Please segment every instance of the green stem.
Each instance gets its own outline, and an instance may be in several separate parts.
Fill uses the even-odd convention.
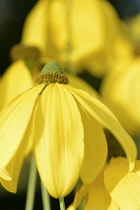
[[[43,206],[43,210],[51,210],[50,197],[46,189],[42,183],[41,181],[41,188],[42,198]]]
[[[74,194],[76,194],[76,193],[82,184],[81,180],[79,179],[74,189]],[[78,210],[83,210],[83,207],[81,207],[81,204],[80,204],[77,209]]]
[[[29,176],[27,191],[26,202],[25,206],[25,210],[33,210],[34,205],[35,191],[36,187],[37,173],[36,165],[34,160],[32,157],[31,161]]]
[[[65,203],[64,198],[59,198],[60,208],[60,210],[65,210]]]
[[[83,210],[84,208],[84,202],[83,200],[77,210]]]

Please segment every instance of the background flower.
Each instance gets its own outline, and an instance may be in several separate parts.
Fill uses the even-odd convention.
[[[127,131],[133,136],[139,134],[139,127],[140,123],[139,122],[140,118],[139,109],[139,88],[140,90],[139,84],[140,70],[139,72],[140,64],[140,58],[138,57],[131,59],[130,62],[126,63],[124,67],[119,70],[116,70],[107,76],[104,80],[101,87],[101,93],[104,103],[113,111]]]
[[[68,209],[72,210],[77,209],[83,199],[84,199],[84,210],[101,209],[105,210],[118,209],[123,209],[121,210],[130,209],[138,209],[140,205],[139,197],[140,195],[139,189],[140,177],[139,171],[140,169],[140,160],[136,161],[136,165],[133,172],[129,173],[128,173],[127,169],[126,158],[118,157],[116,158],[112,158],[109,164],[106,165],[104,169],[97,178],[91,185],[82,185],[80,189],[77,192],[75,197],[74,202]]]
[[[0,99],[1,97],[0,104],[0,110],[7,104],[15,97],[22,92],[30,88],[34,85],[32,76],[29,70],[25,64],[23,60],[19,60],[11,65],[12,66],[9,66],[5,73],[0,79]]]

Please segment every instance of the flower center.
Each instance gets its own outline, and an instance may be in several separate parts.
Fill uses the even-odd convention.
[[[28,59],[32,59],[36,60],[40,59],[41,55],[41,51],[39,50],[40,49],[34,46],[28,46],[20,44],[17,44],[15,45],[11,48],[10,55],[12,61],[16,61],[20,59],[26,60]]]
[[[107,161],[111,161],[109,160],[113,157],[123,156],[124,157],[126,156],[124,151],[123,149],[114,136],[106,129],[104,131],[107,141],[108,147],[108,154]]]
[[[64,71],[58,62],[54,61],[51,61],[47,63],[43,68],[41,72],[37,78],[36,81],[36,83],[40,84],[44,84],[48,85],[52,83],[68,84],[69,82],[68,78],[67,77],[64,73]]]

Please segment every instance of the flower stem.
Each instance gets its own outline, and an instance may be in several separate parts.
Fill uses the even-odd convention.
[[[77,210],[83,210],[84,208],[84,202],[83,200]]]
[[[29,176],[27,191],[26,202],[25,206],[25,210],[33,210],[34,205],[35,191],[36,187],[37,173],[36,165],[34,160],[32,157],[31,162]]]
[[[41,181],[41,188],[42,198],[43,206],[43,210],[51,210],[50,197],[46,189],[42,183]]]
[[[65,203],[64,198],[59,198],[60,208],[60,210],[65,210]]]

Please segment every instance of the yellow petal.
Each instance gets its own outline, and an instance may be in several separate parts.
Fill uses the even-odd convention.
[[[40,103],[37,113],[37,119],[38,123],[36,123],[37,129],[36,139],[35,154],[38,169],[42,180],[49,193],[55,198],[62,197],[66,196],[73,188],[76,183],[79,176],[79,173],[83,158],[84,149],[83,132],[83,128],[80,114],[74,99],[66,88],[61,85],[56,83],[48,86],[43,92],[41,96]]]
[[[66,209],[69,210],[76,210],[73,204],[72,204]]]
[[[8,181],[12,179],[11,175],[9,173],[6,169],[7,168],[4,168],[0,170],[0,181],[1,179],[1,178],[5,180],[9,180]]]
[[[101,26],[103,23],[102,14],[99,7],[98,2],[99,1],[87,1],[81,0],[80,7],[79,6],[79,1],[75,0],[77,1],[73,1],[72,8],[72,14],[70,22],[71,26],[72,33],[71,40],[70,40],[73,47],[73,51],[72,51],[75,58],[77,59],[90,52],[93,51],[93,52],[101,48],[105,43],[105,38],[104,36],[105,32],[105,28]],[[65,21],[66,19],[66,12],[67,4],[66,2],[58,1],[52,1],[50,5],[50,12],[49,23],[52,27],[51,28],[51,34],[54,35],[53,38],[52,43],[55,48],[51,50],[55,53],[59,52],[64,55],[65,55],[67,39],[67,26]],[[56,33],[60,35],[56,37]],[[58,55],[54,55],[56,56],[60,56],[59,53]],[[93,26],[97,26],[95,27],[93,29]],[[96,39],[96,42],[93,41]],[[61,14],[61,16],[59,15],[57,14]],[[84,17],[83,19],[83,15],[84,13]],[[82,21],[82,24],[78,24],[81,23]],[[80,35],[83,34],[83,36]]]
[[[116,138],[123,148],[128,158],[129,162],[129,170],[133,170],[134,166],[135,158],[136,160],[137,151],[136,146],[134,142],[131,138],[123,128],[119,122],[113,114],[104,104],[97,100],[98,99],[93,98],[85,92],[81,90],[73,88],[67,85],[68,86],[65,86],[73,95],[79,103],[83,106],[85,110],[105,127],[112,132],[112,133]]]
[[[102,171],[94,182],[90,185],[85,185],[83,184],[76,193],[74,200],[74,201],[70,206],[68,209],[77,209],[77,207],[82,203],[80,202],[84,201],[83,206],[84,204],[84,210],[94,210],[92,209],[101,210],[118,210],[118,208],[116,204],[111,198],[106,189],[104,185],[103,174],[103,169]]]
[[[11,192],[16,193],[17,189],[18,182],[20,173],[22,166],[25,155],[25,149],[28,143],[28,140],[27,142],[25,138],[24,141],[22,143],[19,147],[17,151],[14,156],[10,162],[7,166],[7,169],[10,174],[12,178],[11,180],[1,179],[1,183],[4,188],[8,191]]]
[[[104,185],[103,174],[103,170],[102,172],[91,186],[88,193],[87,200],[86,204],[85,205],[84,210],[94,210],[92,209],[101,210],[116,210],[118,209],[116,204],[111,200],[111,198]],[[112,208],[113,207],[115,208]]]
[[[18,96],[9,104],[3,109],[0,115],[0,164],[0,168],[1,168],[5,167],[12,158],[13,156],[16,152],[23,139],[26,130],[30,119],[32,114],[36,99],[38,95],[44,86],[45,85],[41,85],[33,88],[23,93]],[[27,142],[30,139],[26,139]]]
[[[28,156],[31,151],[32,151],[34,146],[35,130],[36,129],[35,125],[37,118],[36,120],[36,116],[37,106],[39,105],[37,105],[39,101],[40,97],[39,96],[36,100],[36,102],[33,113],[32,114],[31,118],[29,122],[28,127],[27,129],[24,137],[24,138],[26,142],[26,138],[30,139],[28,142],[28,143],[25,149],[25,156]]]
[[[106,161],[107,155],[107,145],[105,136],[102,128],[98,122],[91,117],[88,113],[84,112],[84,110],[80,109],[83,124],[84,128],[84,140],[85,144],[84,151],[84,158],[83,163],[81,169],[80,175],[83,183],[86,184],[91,184],[97,176],[103,167]]]
[[[112,200],[111,201],[108,208],[106,209],[109,210],[120,210],[120,209],[116,203]]]
[[[17,187],[20,174],[20,170],[21,171],[24,159],[31,150],[33,147],[34,127],[35,121],[35,114],[33,113],[29,122],[29,124],[26,130],[25,134],[19,147],[17,151],[14,155],[12,159],[6,167],[12,178],[10,181],[7,181],[7,180],[3,178],[1,181],[2,186],[7,190],[14,193],[17,191]]]
[[[47,19],[48,13],[48,1],[40,0],[35,4],[35,5],[31,11],[28,15],[26,19],[23,27],[22,38],[21,43],[27,45],[33,45],[39,47],[45,53],[46,53],[48,37],[47,31],[48,33],[48,17]]]
[[[0,88],[0,96],[1,100],[0,101],[0,110],[7,104],[15,97],[19,94],[28,89],[32,87],[33,87],[33,79],[31,75],[31,74],[22,60],[20,60],[12,64],[8,67],[6,71],[3,75],[1,79]]]
[[[108,166],[105,171],[105,183],[106,187],[112,198],[115,202],[116,202],[120,209],[125,209],[130,210],[135,209],[139,209],[140,205],[140,168],[139,166],[139,170],[135,172],[127,173],[127,161],[125,158],[119,157],[121,158],[113,158]]]
[[[103,82],[102,84],[101,91],[102,96],[104,101],[112,110],[116,115],[120,121],[121,123],[131,135],[135,135],[140,132],[139,131],[140,121],[140,113],[139,109],[140,99],[139,100],[140,84],[139,82],[140,78],[140,58],[138,57],[139,58],[132,59],[128,62],[126,63],[124,67],[113,72],[109,74]]]
[[[82,79],[80,77],[72,75],[73,74],[69,74],[67,73],[68,78],[71,86],[73,86],[73,87],[81,89],[85,91],[91,95],[91,96],[96,98],[100,100],[100,96],[99,95],[96,91],[95,89]]]
[[[140,30],[139,26],[140,20],[140,13],[137,13],[137,14],[128,19],[125,23],[125,26],[129,35],[129,37],[132,41],[134,45],[135,49],[136,51],[137,49],[139,53],[140,39]]]
[[[23,30],[22,43],[26,44],[35,45],[41,48],[45,52],[47,52],[48,56],[54,58],[62,63],[66,64],[66,48],[68,40],[66,19],[67,17],[66,10],[67,12],[67,2],[59,0],[47,2],[49,1],[39,0],[36,4],[27,17]],[[72,2],[72,14],[70,20],[72,35],[70,38],[70,41],[73,48],[70,56],[73,62],[78,62],[78,66],[83,67],[80,62],[87,62],[87,58],[93,54],[104,48],[107,44],[106,43],[107,38],[109,40],[106,28],[106,22],[104,21],[105,17],[100,9],[100,5],[97,0],[91,1],[93,0],[87,1],[81,0],[80,7],[79,6],[79,1],[77,0]],[[83,36],[80,35],[83,34]]]

